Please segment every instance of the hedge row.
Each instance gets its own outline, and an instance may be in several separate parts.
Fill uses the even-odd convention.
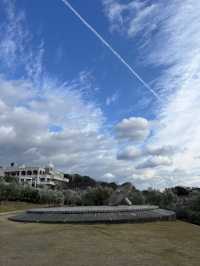
[[[54,205],[63,204],[64,200],[64,196],[62,192],[58,191],[49,190],[43,189],[38,189],[27,186],[26,187],[18,185],[13,183],[9,184],[5,183],[0,183],[0,201],[8,200],[9,201],[20,201],[34,203],[49,204]]]

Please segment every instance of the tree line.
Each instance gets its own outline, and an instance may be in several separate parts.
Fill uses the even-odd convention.
[[[70,181],[68,185],[63,187],[60,185],[53,190],[52,189],[36,188],[28,186],[23,186],[18,183],[15,178],[11,177],[4,178],[0,178],[0,202],[7,201],[20,201],[58,206],[66,205],[71,206],[98,205],[106,205],[111,195],[118,187],[118,185],[114,183],[98,182],[89,177],[83,177],[77,174],[69,176]],[[178,218],[197,224],[200,224],[200,189],[196,188],[186,188],[179,186],[172,188],[168,188],[161,192],[162,191],[151,189],[141,191],[137,190],[133,185],[132,189],[128,196],[129,200],[135,205],[146,204],[156,205],[162,208],[175,211]]]

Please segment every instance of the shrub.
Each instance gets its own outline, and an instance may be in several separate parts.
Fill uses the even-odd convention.
[[[14,201],[19,199],[20,197],[20,190],[18,186],[19,185],[14,184],[14,183],[12,184],[0,183],[0,199],[1,201],[6,200],[12,200]]]
[[[175,211],[176,213],[176,217],[179,219],[186,219],[187,221],[188,217],[188,213],[187,210],[182,207],[176,207]]]
[[[162,193],[162,197],[160,205],[163,208],[168,208],[166,209],[174,208],[177,201],[177,197],[173,192],[171,189],[164,189],[166,190]]]
[[[6,184],[4,182],[0,182],[0,201],[6,200],[7,198],[7,191]]]
[[[142,193],[143,192],[137,191],[133,191],[135,192],[130,193],[128,197],[129,199],[132,203],[133,204],[137,205],[144,204],[145,202],[145,198]]]
[[[107,203],[107,201],[111,195],[113,191],[113,189],[99,186],[94,188],[89,188],[83,193],[82,197],[82,201],[83,205],[103,205]]]
[[[40,198],[38,190],[34,188],[27,186],[24,187],[20,186],[20,201],[28,202],[37,203],[39,202],[39,198]]]
[[[64,203],[64,194],[60,191],[52,191],[50,192],[54,195],[52,195],[53,202],[51,202],[55,205],[63,205]]]
[[[40,189],[39,192],[39,203],[45,204],[62,205],[64,202],[64,196],[62,192],[58,191],[49,190],[45,189]]]
[[[0,183],[6,182],[5,181],[3,176],[0,176]]]
[[[198,194],[198,195],[192,198],[191,199],[189,204],[191,209],[194,211],[200,212],[200,194]]]
[[[149,191],[144,191],[143,194],[145,197],[145,203],[149,204],[156,205],[160,206],[162,201],[162,193],[160,191],[156,190],[147,190]]]
[[[12,176],[5,176],[4,178],[5,182],[12,183],[18,183],[18,179],[16,177]]]
[[[188,196],[190,192],[191,191],[187,188],[179,186],[177,186],[172,189],[174,193],[178,196]]]
[[[64,204],[66,205],[70,205],[74,206],[78,205],[82,205],[82,202],[80,193],[77,192],[70,189],[66,190],[64,192]]]
[[[33,188],[29,186],[23,186],[13,183],[9,184],[1,182],[0,185],[0,201],[8,200],[13,201],[21,201],[35,203],[50,204],[59,205],[64,203],[64,196],[62,192],[58,191],[39,189]]]

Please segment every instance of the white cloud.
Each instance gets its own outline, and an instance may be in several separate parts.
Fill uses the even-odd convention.
[[[0,56],[1,62],[2,62],[9,67],[9,66],[13,66],[13,63],[16,63],[16,60],[19,54],[23,53],[24,43],[24,38],[26,34],[26,32],[22,29],[21,24],[23,23],[24,17],[24,13],[22,12],[18,13],[16,17],[15,8],[15,7],[12,1],[9,2],[3,1],[2,6],[4,5],[7,7],[3,10],[6,12],[6,19],[2,25],[1,26],[1,35],[2,37],[0,41]]]
[[[178,184],[199,185],[199,176],[200,172],[199,161],[196,159],[200,149],[199,139],[200,131],[200,108],[199,104],[200,96],[199,84],[200,39],[197,33],[200,25],[199,3],[193,0],[187,1],[169,1],[167,7],[158,14],[158,10],[163,2],[159,1],[147,6],[145,1],[131,1],[127,4],[122,5],[120,1],[107,0],[113,8],[110,14],[114,28],[121,24],[123,31],[131,38],[142,33],[147,42],[146,58],[148,62],[157,66],[165,66],[163,73],[157,81],[156,85],[166,97],[162,104],[157,110],[157,121],[154,126],[143,117],[131,117],[123,120],[116,126],[117,140],[106,131],[106,118],[100,108],[93,102],[88,99],[87,90],[93,87],[91,83],[91,74],[83,71],[72,81],[68,80],[63,84],[51,78],[44,70],[42,59],[44,48],[43,42],[35,49],[36,53],[29,49],[25,49],[28,41],[32,38],[25,28],[25,15],[21,13],[17,14],[12,5],[7,9],[8,19],[4,27],[4,32],[0,30],[0,61],[6,69],[0,76],[0,164],[6,164],[13,160],[23,163],[45,164],[51,160],[57,167],[69,172],[77,172],[106,180],[125,181],[130,180],[137,186],[144,188],[150,186],[162,187]],[[14,72],[18,66],[16,62],[23,66],[26,75],[17,79],[7,77],[7,73]],[[125,148],[120,146],[120,152],[117,152],[118,141],[124,141],[129,145]],[[55,126],[60,127],[60,131],[49,130]],[[137,147],[132,147],[132,141],[137,142]],[[4,61],[10,53],[9,62]],[[130,7],[134,10],[129,12]]]
[[[162,9],[163,5],[160,1],[156,1],[153,3],[138,0],[130,1],[126,3],[122,1],[118,0],[104,0],[103,2],[106,16],[108,17],[110,24],[111,30],[126,34],[132,38],[139,34],[139,33],[143,32],[144,36],[149,37],[151,36],[152,32],[156,30],[158,26],[161,19],[159,15],[160,10]]]
[[[7,35],[0,31],[1,42],[7,43],[11,38],[14,47],[22,45],[20,54],[15,49],[9,64],[9,72],[7,69],[4,60],[7,56],[6,50],[1,49],[0,63],[6,67],[0,75],[0,165],[7,165],[11,161],[15,161],[19,163],[44,165],[50,161],[63,171],[68,172],[77,172],[84,175],[90,175],[94,178],[113,181],[119,181],[123,178],[132,174],[134,170],[134,166],[128,162],[124,161],[118,161],[116,157],[117,151],[117,142],[114,138],[107,130],[106,119],[102,111],[90,98],[88,92],[90,90],[97,87],[91,83],[93,79],[90,73],[83,71],[77,74],[77,78],[73,80],[68,80],[63,83],[58,80],[53,79],[49,74],[43,71],[42,51],[37,47],[35,52],[31,49],[24,49],[28,40],[24,40],[24,34],[17,36],[12,32]],[[24,32],[31,38],[30,34],[26,28],[26,19],[23,15],[23,23],[17,24],[16,32]],[[24,75],[17,78],[10,78],[10,74],[23,65]],[[12,20],[8,20],[7,26],[12,28],[19,15],[11,4],[13,12]],[[7,14],[9,17],[10,12],[8,7]],[[39,69],[37,74],[34,69]],[[30,78],[31,74],[35,78]],[[21,59],[23,54],[24,60]]]
[[[2,144],[6,143],[7,144],[13,139],[15,138],[16,134],[13,127],[9,126],[5,127],[7,126],[0,126],[0,143]]]
[[[199,161],[194,158],[199,154],[200,146],[199,138],[200,132],[200,87],[200,77],[199,73],[200,69],[200,36],[198,33],[200,26],[200,2],[195,0],[171,0],[166,3],[162,1],[130,1],[125,3],[118,0],[112,0],[110,1],[104,1],[105,9],[110,22],[111,29],[121,31],[131,38],[137,37],[141,40],[140,45],[146,65],[157,67],[160,73],[160,67],[162,67],[161,75],[155,80],[154,85],[162,96],[163,101],[161,105],[157,107],[157,123],[153,129],[153,133],[147,142],[155,148],[146,148],[145,156],[150,155],[170,156],[173,161],[173,166],[169,166],[166,171],[165,166],[157,168],[151,183],[156,183],[160,186],[175,184],[200,185],[197,177],[200,175]],[[137,8],[131,4],[138,4]]]
[[[148,158],[149,158],[150,155],[152,158],[156,158],[156,155],[159,159],[162,155],[162,158],[168,156],[166,157],[171,157],[175,154],[182,152],[181,149],[177,149],[176,147],[172,146],[167,146],[169,145],[163,146],[157,146],[147,145],[143,145],[139,147],[133,146],[130,144],[126,144],[129,146],[127,146],[124,148],[123,148],[118,152],[117,157],[118,160],[132,160]]]
[[[149,123],[145,118],[139,117],[129,117],[131,118],[126,118],[116,125],[116,129],[117,137],[120,139],[127,139],[133,141],[142,141],[146,139],[150,132],[150,127]]]
[[[5,90],[1,100],[0,127],[0,158],[1,164],[7,164],[11,161],[16,161],[20,163],[46,164],[48,161],[52,161],[58,167],[68,172],[76,172],[91,175],[96,178],[106,177],[106,172],[113,175],[117,181],[121,174],[121,169],[127,168],[127,164],[118,162],[116,158],[117,144],[113,137],[106,133],[102,134],[105,119],[100,109],[90,102],[85,101],[81,91],[77,90],[71,90],[70,85],[63,90],[59,90],[57,83],[51,82],[51,88],[48,81],[48,91],[43,87],[43,95],[35,94],[35,88],[33,84],[31,89],[29,82],[29,88],[33,93],[34,97],[30,99],[30,92],[21,99],[12,98],[22,87],[26,87],[25,84],[19,83],[12,81],[4,81],[0,80],[0,89],[7,84],[9,88],[14,89],[12,94]],[[58,132],[49,131],[49,126],[54,124],[61,126],[62,130]],[[81,82],[77,82],[77,86],[81,86]],[[128,171],[133,171],[133,168]]]
[[[152,157],[146,160],[137,166],[136,167],[137,169],[154,168],[160,166],[170,166],[172,165],[172,161],[169,157],[159,156],[152,156]]]
[[[4,70],[4,74],[7,76],[12,76],[20,67],[24,72],[24,76],[35,82],[38,82],[38,79],[41,78],[43,67],[42,63],[44,50],[42,40],[36,48],[35,46],[34,52],[30,49],[30,44],[32,40],[32,37],[25,25],[26,25],[26,17],[25,13],[21,10],[16,11],[15,2],[13,1],[3,1],[2,8],[5,13],[4,20],[0,28],[0,58],[1,64]]]
[[[158,127],[152,140],[155,143],[163,143],[166,145],[173,145],[180,148],[182,152],[173,155],[173,159],[176,168],[191,173],[190,180],[193,183],[193,176],[200,174],[198,164],[194,158],[200,149],[199,138],[200,130],[199,121],[200,107],[199,103],[200,97],[200,92],[199,88],[200,80],[199,72],[200,68],[200,37],[196,33],[200,26],[200,3],[194,0],[188,1],[177,1],[169,4],[167,12],[171,15],[163,24],[162,30],[155,36],[154,45],[156,52],[152,52],[149,57],[149,62],[159,65],[167,65],[169,66],[158,81],[156,85],[162,87],[163,93],[167,97],[165,102],[159,111],[159,115],[160,127]],[[161,39],[164,40],[161,48],[159,43]],[[176,10],[174,7],[176,4]],[[183,174],[183,179],[185,178]]]
[[[118,152],[117,157],[118,160],[130,160],[132,161],[140,157],[141,157],[142,153],[142,151],[138,148],[134,146],[129,146],[124,149]]]
[[[106,174],[102,176],[102,180],[104,180],[108,182],[116,181],[115,180],[115,176],[111,173],[106,173]]]
[[[104,8],[105,8],[105,12],[109,19],[110,20],[112,29],[117,29],[119,25],[122,26],[123,26],[124,22],[128,20],[125,18],[123,13],[128,12],[133,10],[137,10],[144,5],[137,1],[133,1],[126,4],[122,4],[120,1],[110,0],[103,0]]]
[[[0,99],[0,114],[1,114],[6,111],[7,107],[4,102]]]
[[[111,96],[106,98],[106,105],[109,106],[114,103],[119,99],[119,93],[117,92],[115,93]]]
[[[161,146],[152,146],[150,145],[146,147],[146,149],[145,153],[149,155],[155,155],[160,156],[158,155],[165,156],[171,156],[177,152],[178,152],[178,149],[174,146],[167,145]]]

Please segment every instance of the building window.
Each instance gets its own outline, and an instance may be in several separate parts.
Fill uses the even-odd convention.
[[[30,175],[28,176],[32,175],[32,171],[27,171],[27,175]]]
[[[38,173],[37,169],[36,171],[35,169],[33,172],[33,175],[37,175]]]
[[[25,176],[26,174],[25,170],[24,172],[23,170],[21,173],[22,176]]]

